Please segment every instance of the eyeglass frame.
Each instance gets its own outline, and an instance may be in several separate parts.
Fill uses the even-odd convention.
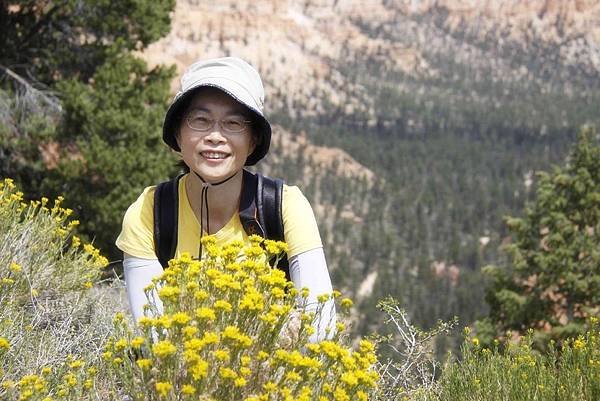
[[[191,120],[193,110],[191,110],[187,112],[186,111],[184,119],[188,127],[192,130],[196,132],[207,133],[211,132],[217,123],[218,124],[222,132],[227,134],[234,135],[239,135],[247,132],[253,123],[253,120],[245,120],[235,121],[243,124],[242,130],[238,131],[232,131],[225,128],[221,123],[226,119],[231,117],[227,117],[224,119],[220,119],[206,118],[212,122],[209,127],[205,130],[198,129],[193,127],[190,123],[190,118]]]

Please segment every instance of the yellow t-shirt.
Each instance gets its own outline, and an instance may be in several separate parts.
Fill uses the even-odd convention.
[[[306,251],[322,247],[322,243],[313,211],[309,202],[297,187],[284,185],[283,190],[282,209],[285,241],[288,245],[288,258]],[[123,219],[122,230],[116,241],[117,247],[124,252],[135,257],[150,259],[155,259],[153,212],[155,186],[145,188],[138,198],[128,209]],[[185,175],[179,182],[178,240],[175,257],[179,257],[183,252],[187,252],[194,257],[198,256],[200,236],[200,225],[194,214],[189,202],[185,188],[185,181],[189,175]],[[219,246],[233,240],[239,240],[249,244],[248,237],[243,228],[238,213],[235,213],[227,224],[214,234]]]

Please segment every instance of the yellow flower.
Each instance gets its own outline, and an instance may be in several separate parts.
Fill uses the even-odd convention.
[[[478,347],[480,343],[479,339],[475,337],[476,338],[474,338],[471,340],[473,345],[476,347]]]
[[[191,395],[195,394],[196,390],[192,385],[186,384],[182,386],[181,392],[186,395]]]
[[[199,301],[203,301],[208,298],[209,294],[204,290],[199,290],[195,292],[194,293],[194,298]]]
[[[290,371],[285,375],[285,379],[289,381],[299,382],[303,379],[302,378],[298,373],[294,371]]]
[[[370,353],[375,351],[375,346],[371,341],[365,340],[361,340],[359,343],[359,351],[362,353]]]
[[[184,312],[176,312],[172,317],[173,324],[174,323],[183,326],[187,324],[191,319],[189,315],[188,315]]]
[[[215,358],[221,361],[228,361],[230,357],[229,351],[227,350],[222,350],[217,350],[213,352]]]
[[[257,258],[263,255],[264,255],[264,253],[263,249],[259,246],[254,246],[248,247],[244,249],[244,255],[249,258]]]
[[[191,374],[193,379],[195,380],[199,380],[206,377],[207,376],[208,368],[208,364],[206,361],[199,359],[189,370],[190,374]]]
[[[160,358],[164,358],[172,355],[176,353],[177,349],[169,340],[162,340],[164,341],[160,341],[154,345],[153,344],[152,350],[155,355]]]
[[[368,397],[366,393],[361,390],[358,390],[356,394],[358,401],[368,401]]]
[[[235,379],[234,384],[235,387],[241,387],[245,386],[247,382],[245,378],[241,377],[237,377],[239,378]]]
[[[343,373],[340,379],[343,382],[349,387],[353,387],[358,385],[358,380],[356,376],[351,372],[347,372]]]
[[[149,359],[138,359],[136,362],[136,363],[140,369],[145,370],[149,370],[152,366],[152,361]]]
[[[233,309],[231,304],[225,300],[218,300],[214,303],[214,307],[217,309],[222,309],[222,310],[227,312],[231,312]]]
[[[242,346],[249,347],[252,343],[252,339],[248,336],[240,332],[239,328],[234,326],[227,326],[224,330],[222,334],[223,339],[229,339],[233,340],[237,342]]]
[[[231,379],[233,380],[237,378],[239,376],[233,370],[229,368],[221,367],[219,370],[219,375],[224,379]]]
[[[182,332],[186,338],[190,338],[194,336],[198,332],[198,328],[194,326],[187,326],[182,329]]]
[[[264,307],[263,295],[253,288],[249,288],[245,293],[240,301],[239,305],[240,309],[244,310],[248,310],[261,311]]]
[[[208,331],[210,332],[205,332],[202,338],[202,340],[206,345],[218,343],[219,339],[219,337],[216,333],[212,332]]]
[[[585,340],[580,336],[579,338],[575,340],[573,344],[573,348],[577,350],[585,348],[586,344]]]
[[[64,377],[65,383],[71,387],[74,387],[77,383],[77,379],[75,375],[71,373],[64,375]]]
[[[15,387],[16,383],[14,381],[10,380],[6,380],[1,383],[2,388],[6,389],[10,389],[14,387]]]
[[[76,360],[69,364],[71,369],[76,369],[80,368],[84,366],[84,362],[81,360]]]
[[[0,337],[0,350],[6,350],[10,348],[10,344],[8,340],[6,338],[2,337]]]
[[[161,397],[166,397],[173,387],[171,383],[167,382],[157,382],[155,385],[156,390]]]
[[[353,302],[352,300],[348,298],[345,298],[341,300],[340,304],[342,307],[347,309],[353,306]]]
[[[124,350],[127,346],[128,344],[126,339],[124,338],[122,338],[115,342],[114,346],[115,350],[120,351]]]
[[[150,318],[146,316],[142,316],[138,321],[138,325],[143,328],[147,328],[152,327],[155,323],[154,319]]]
[[[171,327],[172,323],[172,317],[166,314],[155,320],[159,327],[160,326],[166,329],[168,329]]]
[[[335,401],[349,401],[350,399],[346,392],[341,387],[337,387],[333,393]]]
[[[216,319],[216,315],[213,309],[206,307],[203,307],[196,309],[196,316],[198,319],[202,319],[212,321]]]
[[[18,264],[14,262],[11,262],[9,269],[14,272],[17,273],[22,271],[22,267]]]
[[[201,238],[201,242],[203,246],[213,245],[216,244],[216,237],[213,235],[206,235],[208,236],[204,236]]]
[[[135,349],[138,349],[143,345],[145,341],[144,337],[143,337],[137,336],[139,337],[135,337],[131,342],[131,346]]]
[[[322,294],[317,296],[317,301],[320,303],[324,303],[328,301],[330,297],[330,294]]]
[[[160,289],[159,288],[158,294],[161,299],[166,300],[174,301],[180,294],[181,290],[177,287],[169,286],[165,286]]]

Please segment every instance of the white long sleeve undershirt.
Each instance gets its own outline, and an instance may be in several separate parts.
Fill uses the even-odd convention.
[[[333,291],[324,253],[322,248],[317,248],[294,256],[289,259],[290,278],[296,289],[309,288],[309,297],[304,301],[299,297],[298,302],[306,302],[306,305],[297,305],[301,307],[306,307],[307,312],[315,311],[318,305],[317,296],[325,294],[331,295]],[[123,262],[126,285],[130,309],[136,322],[144,315],[144,305],[149,302],[143,289],[151,283],[153,278],[160,276],[164,270],[157,259],[144,259],[125,254]],[[313,324],[316,332],[308,340],[315,342],[323,340],[332,336],[335,330],[336,314],[334,303],[331,296],[321,310],[320,314],[315,320]],[[155,302],[159,312],[162,312],[162,304],[158,296],[154,293]]]

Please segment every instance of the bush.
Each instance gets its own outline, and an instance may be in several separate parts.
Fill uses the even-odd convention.
[[[98,358],[103,344],[110,331],[110,317],[118,307],[119,297],[115,297],[116,285],[98,287],[102,270],[107,261],[92,244],[84,244],[72,232],[79,222],[69,219],[72,211],[61,207],[62,197],[52,203],[46,198],[26,203],[10,178],[0,182],[0,400],[40,400],[49,395],[62,395],[62,399],[82,400],[84,391],[89,393],[95,384],[94,371],[84,369]]]
[[[329,331],[329,339],[313,344],[308,339],[321,324],[332,330],[330,322],[319,322],[320,309],[329,304],[330,295],[339,300],[339,293],[320,295],[317,311],[311,314],[305,301],[308,294],[307,289],[297,292],[281,270],[271,268],[268,261],[285,250],[285,244],[267,240],[254,236],[250,247],[234,242],[222,248],[216,246],[213,237],[204,237],[202,241],[207,257],[201,261],[193,260],[186,254],[170,263],[167,270],[147,288],[149,303],[136,331],[118,314],[115,319],[116,335],[107,343],[104,356],[106,370],[127,395],[135,400],[180,400],[191,399],[256,401],[263,400],[366,400],[377,383],[377,373],[371,369],[376,360],[374,345],[366,340],[360,341],[358,351],[348,348],[343,324],[337,324],[335,333]],[[351,300],[342,299],[342,308],[351,306]],[[302,307],[296,310],[297,300]]]
[[[506,344],[505,348],[498,343],[492,348],[482,347],[477,337],[467,340],[463,349],[464,357],[462,361],[451,364],[446,367],[440,380],[439,394],[429,394],[422,399],[437,400],[459,400],[486,401],[502,400],[521,401],[537,400],[588,401],[600,399],[600,328],[597,318],[593,317],[588,320],[588,330],[577,338],[567,340],[559,346],[552,342],[548,352],[542,353],[533,350],[533,330],[517,342]]]

